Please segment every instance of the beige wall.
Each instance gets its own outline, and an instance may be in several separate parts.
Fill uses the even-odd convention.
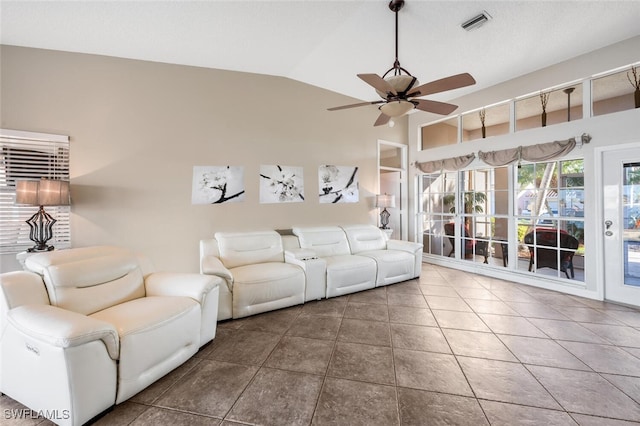
[[[373,207],[373,197],[377,191],[377,139],[406,143],[406,120],[399,120],[395,127],[372,127],[378,112],[372,107],[327,113],[326,108],[353,102],[350,98],[285,78],[54,51],[1,46],[1,128],[63,134],[71,136],[72,245],[119,244],[147,253],[160,270],[198,271],[198,242],[219,230],[240,230],[289,228],[294,225],[317,225],[356,222],[376,223],[377,212]],[[194,165],[244,165],[246,197],[244,202],[219,205],[191,205],[192,172]],[[259,204],[259,166],[275,164],[304,167],[305,201],[301,203],[279,204]],[[318,165],[331,164],[359,167],[360,203],[321,206],[318,201]],[[15,268],[12,257],[4,256],[2,270]]]

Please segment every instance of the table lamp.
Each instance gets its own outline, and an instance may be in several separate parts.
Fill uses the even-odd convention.
[[[387,210],[387,208],[395,208],[395,196],[388,194],[384,194],[380,195],[376,195],[376,202],[375,207],[384,209],[380,212],[381,224],[381,229],[388,229],[388,226],[390,214]]]
[[[39,210],[25,222],[30,226],[30,240],[36,244],[26,251],[30,252],[50,251],[55,248],[46,244],[53,236],[52,229],[57,220],[44,211],[44,206],[61,206],[70,204],[69,181],[45,179],[40,180],[16,180],[16,204],[21,204],[35,206],[39,206]]]

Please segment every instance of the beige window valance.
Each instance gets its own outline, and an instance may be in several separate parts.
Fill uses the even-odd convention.
[[[456,171],[467,167],[476,157],[475,152],[464,156],[455,157],[444,159],[425,162],[416,162],[416,167],[424,173],[432,173],[445,171]]]
[[[520,146],[516,148],[486,152],[479,151],[478,156],[482,161],[492,166],[501,166],[511,164],[522,160],[534,162],[550,160],[566,155],[574,149],[578,143],[574,137],[570,139],[528,146]],[[587,143],[592,139],[589,135],[583,134],[580,141],[581,144]]]
[[[581,146],[591,141],[591,136],[585,133],[580,136],[578,141],[575,137],[565,140],[527,146],[523,146],[502,150],[486,152],[478,151],[478,157],[484,162],[492,166],[502,166],[514,163],[523,160],[533,162],[546,161],[561,157],[569,153],[577,146]],[[473,162],[476,157],[475,153],[471,153],[467,155],[425,162],[416,162],[414,166],[425,173],[433,173],[447,171],[457,171],[463,169]]]

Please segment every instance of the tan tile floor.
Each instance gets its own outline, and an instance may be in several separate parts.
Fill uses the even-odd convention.
[[[640,423],[640,311],[426,264],[420,279],[219,324],[217,338],[181,367],[97,420],[98,425],[352,425],[601,425],[627,425]],[[18,403],[6,396],[0,397],[0,408],[21,408]],[[0,424],[44,424],[48,421],[19,422],[0,418]]]

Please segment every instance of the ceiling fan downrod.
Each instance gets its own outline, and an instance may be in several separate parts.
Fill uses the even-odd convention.
[[[395,13],[395,60],[393,66],[382,76],[383,80],[389,72],[394,71],[394,75],[401,75],[403,72],[409,76],[412,76],[408,71],[400,66],[398,51],[398,13],[403,7],[406,1],[402,0],[391,0],[388,6],[391,11]]]

